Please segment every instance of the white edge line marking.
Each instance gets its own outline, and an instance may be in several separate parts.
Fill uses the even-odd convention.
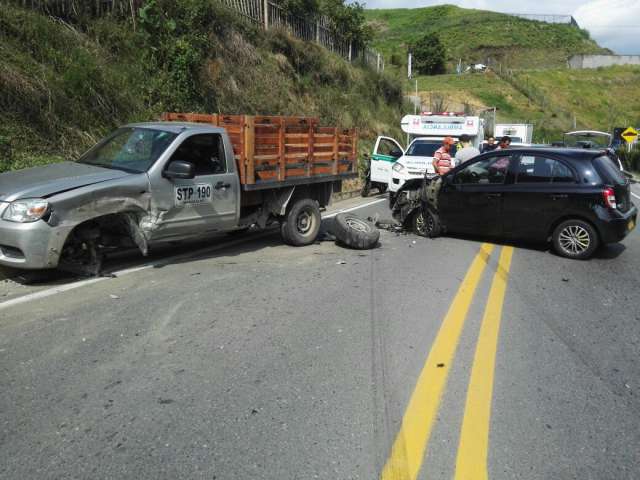
[[[631,195],[638,199],[640,199],[640,196],[632,192],[631,191]]]
[[[193,257],[202,254],[219,250],[254,240],[272,232],[268,231],[260,234],[216,245],[191,252],[157,260],[151,263],[118,271],[112,272],[117,278],[130,274],[149,269],[158,265],[170,263],[180,259]],[[111,277],[101,277],[83,280],[65,285],[55,287],[8,300],[0,303],[0,310],[24,303],[37,300],[82,287],[88,285],[111,279]],[[334,217],[341,213],[345,213],[364,208],[387,200],[383,198],[350,208],[340,210],[336,212],[323,216],[323,219]]]

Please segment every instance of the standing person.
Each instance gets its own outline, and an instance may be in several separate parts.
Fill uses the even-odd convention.
[[[486,142],[482,147],[482,153],[483,153],[495,150],[497,148],[497,144],[495,143],[495,139],[493,136],[489,136],[491,137],[488,137]]]
[[[460,145],[455,155],[455,162],[456,166],[461,164],[479,155],[480,155],[480,151],[475,147],[471,143],[471,137],[465,133],[460,136]]]
[[[508,149],[511,143],[511,140],[509,136],[503,136],[500,140],[500,142],[497,149],[500,150]]]
[[[453,162],[450,153],[451,147],[455,144],[455,140],[449,136],[443,139],[442,147],[435,151],[432,163],[436,173],[439,175],[444,175],[453,168]]]

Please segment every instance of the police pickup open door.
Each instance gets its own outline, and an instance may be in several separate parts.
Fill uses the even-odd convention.
[[[404,154],[404,150],[399,142],[389,137],[381,136],[377,138],[371,159],[370,174],[370,179],[373,184],[381,184],[388,185],[391,177],[391,170],[394,163]]]

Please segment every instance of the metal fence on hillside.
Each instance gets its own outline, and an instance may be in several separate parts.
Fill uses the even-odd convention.
[[[302,40],[317,42],[326,48],[350,61],[358,60],[380,71],[384,69],[384,59],[379,53],[369,48],[357,48],[342,35],[334,29],[330,20],[326,17],[322,16],[311,19],[300,18],[287,13],[276,1],[268,0],[219,0],[224,4],[240,13],[265,29],[274,28],[281,28],[286,30],[292,35]]]
[[[337,31],[327,17],[321,16],[311,19],[300,18],[289,14],[274,0],[217,0],[227,7],[232,9],[257,25],[265,29],[274,28],[280,28],[285,30],[293,36],[306,41],[314,41],[351,62],[358,61],[380,71],[384,69],[384,59],[379,53],[369,48],[359,48]],[[26,8],[38,9],[50,15],[66,18],[78,17],[83,15],[96,16],[110,15],[125,16],[131,16],[135,22],[137,12],[147,0],[0,0],[0,6],[4,3],[11,3],[20,5]]]
[[[574,26],[579,27],[578,23],[572,15],[541,14],[532,14],[510,13],[505,13],[508,15],[517,17],[529,20],[542,22],[546,23],[557,24],[566,24]]]

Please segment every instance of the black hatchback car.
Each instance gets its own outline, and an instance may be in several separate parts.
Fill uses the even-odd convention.
[[[442,231],[534,241],[551,241],[556,251],[565,257],[583,259],[590,257],[601,244],[618,242],[636,227],[637,209],[631,201],[630,183],[606,151],[558,148],[524,148],[495,151],[481,155],[455,168],[443,176],[435,202],[426,202],[423,194],[422,218],[424,233],[428,235],[437,234],[440,227]]]

